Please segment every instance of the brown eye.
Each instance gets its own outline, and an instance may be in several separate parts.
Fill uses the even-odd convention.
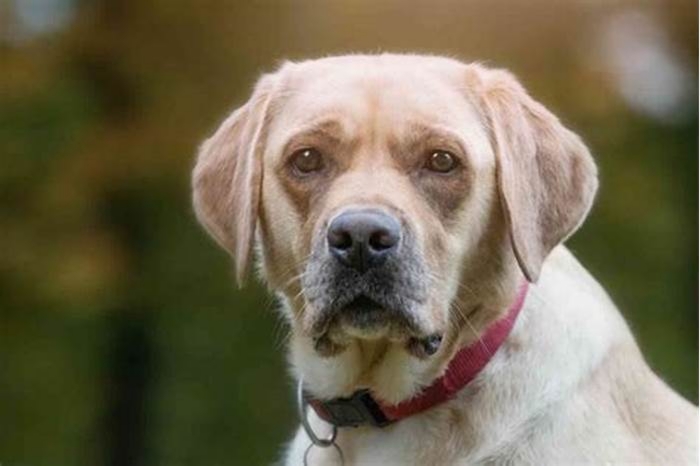
[[[457,164],[455,156],[449,152],[438,150],[431,153],[427,161],[426,168],[432,171],[442,173],[446,173],[451,171],[455,168]]]
[[[302,174],[307,174],[321,170],[323,167],[323,162],[321,154],[318,150],[311,148],[305,148],[297,151],[292,155],[291,161],[292,165],[296,171]]]

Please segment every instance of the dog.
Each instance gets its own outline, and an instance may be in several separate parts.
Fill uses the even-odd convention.
[[[243,283],[256,256],[262,279],[281,302],[282,314],[290,326],[289,357],[299,388],[301,427],[285,452],[284,464],[409,465],[452,465],[695,464],[697,460],[697,408],[670,389],[646,364],[624,320],[604,290],[562,244],[581,225],[593,203],[598,185],[596,164],[582,140],[532,97],[509,72],[436,56],[383,54],[342,56],[288,63],[259,80],[249,101],[232,113],[201,147],[193,173],[193,202],[196,215],[207,231],[234,258],[236,279]]]

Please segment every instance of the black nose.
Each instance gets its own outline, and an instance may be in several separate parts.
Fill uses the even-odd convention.
[[[401,236],[401,227],[398,221],[392,216],[377,210],[364,209],[345,212],[337,216],[328,227],[327,238],[330,252],[336,259],[345,265],[362,272],[383,262],[387,256],[397,249]]]

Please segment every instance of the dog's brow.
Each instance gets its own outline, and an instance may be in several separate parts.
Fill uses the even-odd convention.
[[[333,119],[321,119],[307,124],[290,136],[289,141],[290,143],[301,138],[322,138],[337,143],[341,142],[346,132],[343,125],[339,120]]]
[[[467,151],[463,139],[458,133],[451,129],[442,125],[428,124],[420,122],[414,122],[409,124],[404,143],[411,147],[419,146],[425,144],[427,140],[431,143],[444,144],[446,145],[445,149],[459,150],[466,155]]]

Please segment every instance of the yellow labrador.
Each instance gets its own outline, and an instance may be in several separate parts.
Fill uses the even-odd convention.
[[[286,464],[335,464],[342,459],[346,465],[587,464],[691,464],[697,461],[697,408],[677,395],[649,369],[621,315],[600,286],[561,244],[584,221],[597,189],[596,165],[582,141],[528,94],[510,73],[440,57],[384,54],[341,56],[288,64],[260,79],[250,100],[232,114],[202,146],[193,175],[194,205],[198,218],[219,244],[234,256],[238,282],[246,276],[256,249],[263,279],[283,303],[283,312],[291,327],[290,360],[300,386],[302,426],[286,452]]]

